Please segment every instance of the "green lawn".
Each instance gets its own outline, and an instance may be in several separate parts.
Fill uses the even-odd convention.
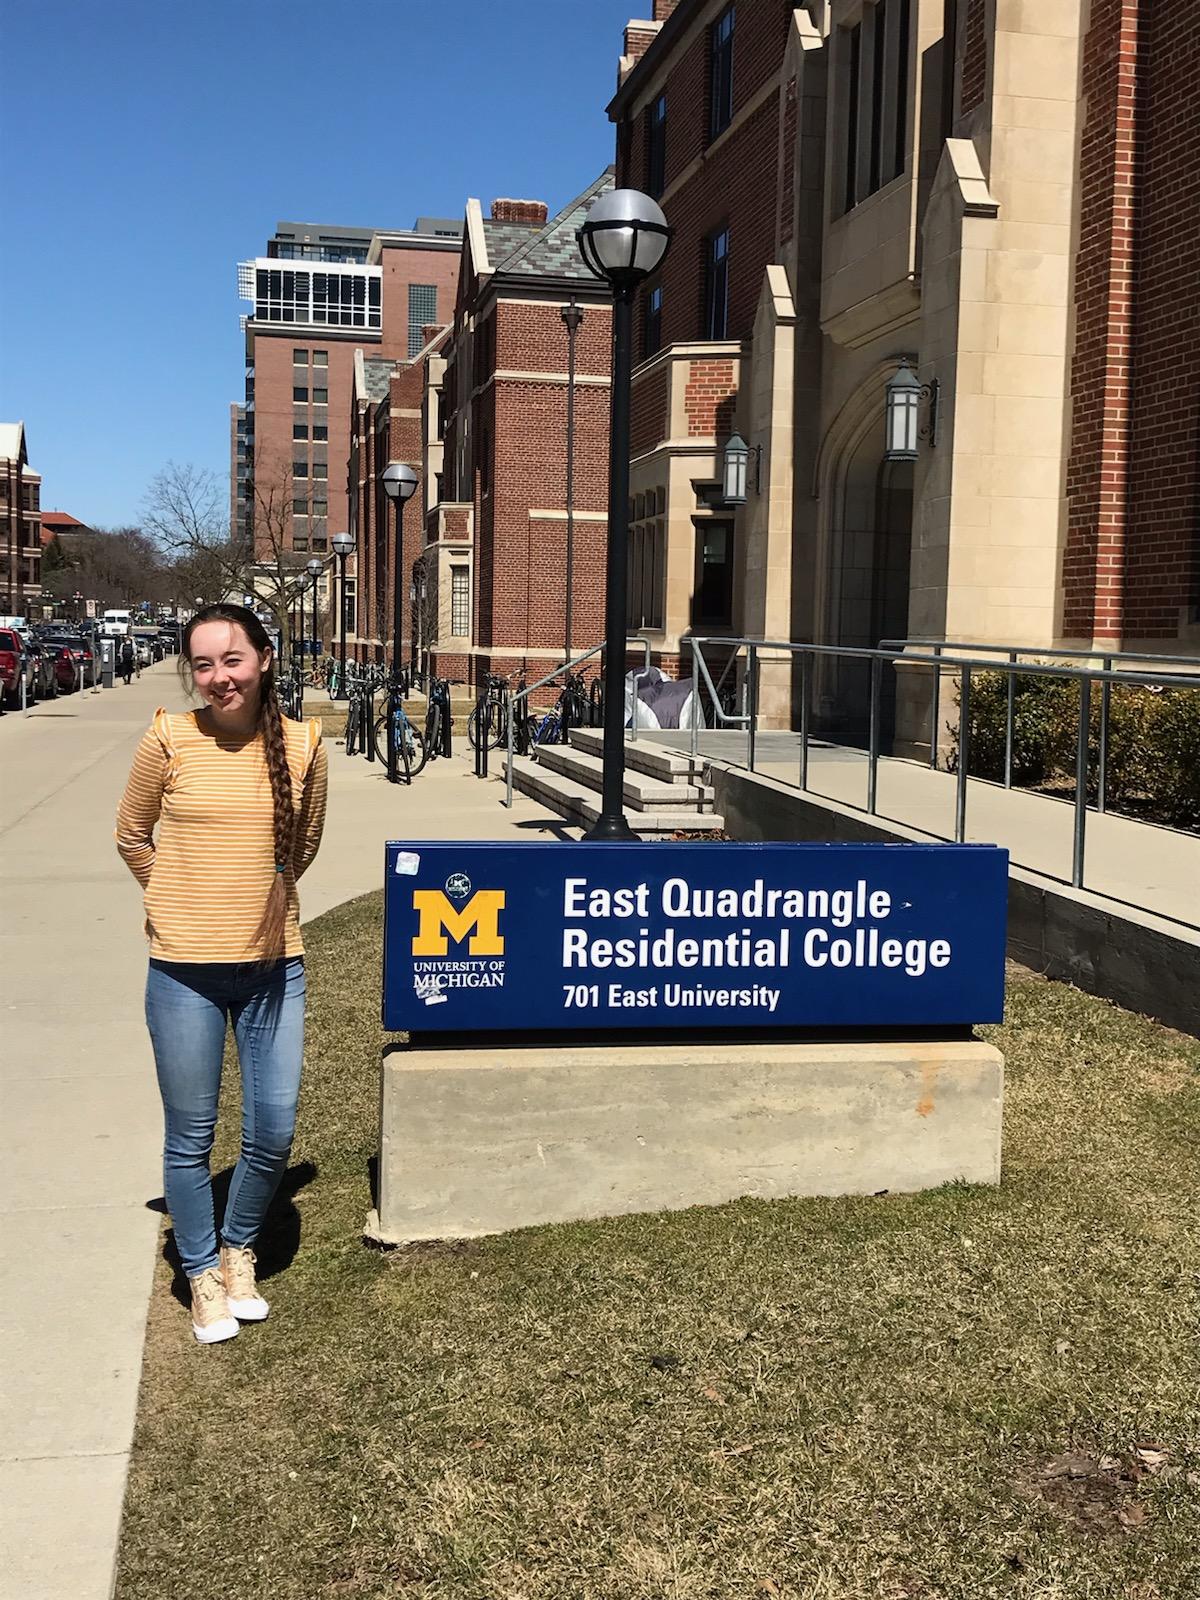
[[[267,1285],[273,1316],[225,1347],[197,1347],[164,1262],[157,1274],[121,1554],[118,1600],[410,1596],[462,1600],[687,1600],[776,1594],[808,1600],[1196,1600],[1200,1593],[1200,1362],[1198,1344],[1200,1045],[1077,992],[1012,969],[1006,1025],[985,1031],[1008,1056],[1005,1179],[1000,1190],[955,1185],[923,1196],[737,1203],[682,1213],[541,1228],[467,1244],[381,1253],[362,1244],[377,1116],[380,899],[374,895],[328,915],[308,930],[311,1020],[293,1205],[282,1205],[262,1254],[286,1259],[300,1221],[300,1252]],[[228,1115],[220,1155],[229,1161],[236,1118]]]

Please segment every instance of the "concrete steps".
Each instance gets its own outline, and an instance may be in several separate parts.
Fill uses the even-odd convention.
[[[685,778],[666,780],[626,766],[623,795],[626,806],[638,811],[689,809],[696,812],[712,811],[713,802],[712,787],[690,782]],[[602,785],[602,762],[600,757],[571,745],[567,746],[546,746],[538,749],[536,759],[540,766],[577,782],[580,786],[599,791]]]
[[[686,753],[653,743],[644,735],[633,741],[627,735],[625,742],[625,768],[645,773],[664,782],[672,782],[680,779],[697,782],[702,778],[703,758],[697,758],[694,771],[691,757]],[[592,756],[600,757],[603,746],[603,729],[575,728],[570,731],[571,746]]]
[[[656,835],[686,832],[723,832],[724,819],[713,811],[713,789],[701,781],[688,755],[626,739],[623,799],[629,824],[639,834]],[[552,745],[541,747],[534,756],[513,758],[513,788],[540,801],[568,821],[589,824],[598,818],[601,808],[602,772],[602,733],[598,729],[573,729],[568,746]]]

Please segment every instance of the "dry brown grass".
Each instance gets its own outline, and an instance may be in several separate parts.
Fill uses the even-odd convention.
[[[299,1254],[269,1282],[271,1321],[216,1350],[195,1346],[164,1263],[156,1282],[117,1593],[120,1600],[411,1596],[429,1600],[711,1600],[778,1595],[801,1600],[1196,1600],[1200,1593],[1200,1362],[1197,1358],[1197,1130],[1200,1125],[1200,1045],[1067,988],[1012,971],[1007,1024],[987,1032],[1008,1056],[1005,1180],[998,1190],[956,1185],[914,1197],[762,1202],[536,1229],[452,1247],[379,1254],[360,1241],[377,1113],[378,896],[323,918],[309,933],[312,1022],[293,1207],[282,1207],[263,1255],[284,1263],[302,1226]]]

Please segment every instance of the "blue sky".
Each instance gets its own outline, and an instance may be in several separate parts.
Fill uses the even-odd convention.
[[[137,522],[147,482],[168,459],[228,471],[228,405],[240,397],[243,367],[235,263],[261,253],[278,219],[317,220],[356,226],[408,227],[419,214],[459,216],[469,195],[544,198],[554,210],[583,188],[613,157],[613,131],[603,111],[613,91],[624,22],[640,10],[633,0],[231,0],[38,0],[6,8],[0,134],[8,159],[6,193],[20,223],[6,229],[0,262],[0,420],[25,419],[31,464],[43,474],[43,504],[104,527]]]

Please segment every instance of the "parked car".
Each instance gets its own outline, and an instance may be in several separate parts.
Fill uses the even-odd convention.
[[[57,646],[69,650],[77,670],[82,670],[84,687],[94,686],[99,682],[100,674],[98,657],[89,638],[79,635],[56,634],[44,642],[52,647]]]
[[[0,626],[0,692],[6,705],[20,704],[21,682],[27,671],[27,659],[25,655],[23,641],[15,629]]]
[[[57,693],[70,693],[78,687],[79,681],[78,671],[75,658],[69,646],[57,644],[50,641],[42,641],[53,662],[55,672]]]
[[[57,697],[58,685],[54,656],[51,651],[43,642],[31,639],[26,646],[26,652],[32,661],[34,670],[32,698],[36,699]]]

